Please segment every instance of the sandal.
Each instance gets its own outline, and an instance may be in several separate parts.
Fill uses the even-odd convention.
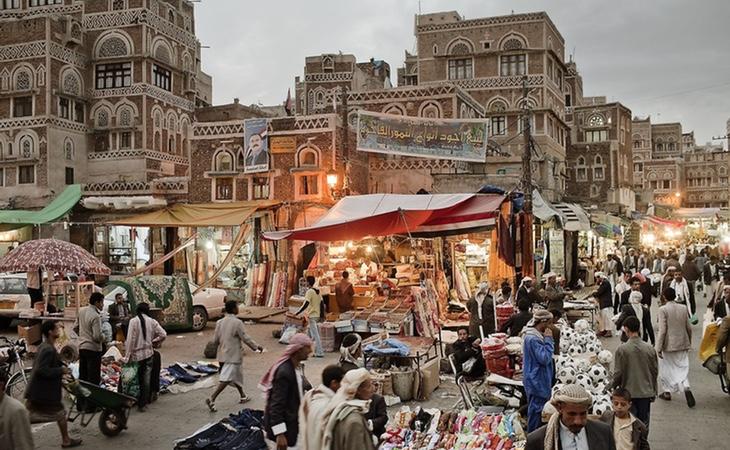
[[[208,397],[205,401],[206,404],[210,411],[214,413],[218,411],[217,410],[215,407],[214,402],[212,402]]]
[[[70,448],[77,447],[81,445],[82,441],[81,439],[70,439],[70,440],[69,444],[62,444],[61,448]]]
[[[252,399],[246,395],[244,395],[244,396],[240,398],[239,403],[242,404],[249,402]]]

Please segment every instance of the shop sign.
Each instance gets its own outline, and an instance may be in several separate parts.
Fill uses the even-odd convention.
[[[265,172],[269,170],[268,122],[267,119],[256,118],[258,119],[249,119],[244,121],[244,149],[245,153],[244,168],[244,173],[252,173]]]
[[[427,158],[444,159],[477,162],[486,162],[487,122],[479,119],[440,119],[409,117],[358,111],[358,124],[357,147],[359,151]]]
[[[564,235],[562,230],[554,229],[550,228],[549,231],[548,241],[549,247],[550,269],[553,272],[561,276],[565,276],[565,254]]]
[[[297,143],[296,138],[292,137],[271,137],[270,142],[270,150],[272,154],[291,153],[295,152],[297,147]]]

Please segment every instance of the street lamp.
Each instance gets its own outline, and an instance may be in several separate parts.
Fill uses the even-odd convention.
[[[675,194],[675,197],[679,198],[681,195],[681,194],[678,190]]]
[[[338,174],[333,171],[328,173],[326,177],[326,181],[328,186],[331,190],[334,190],[337,185],[338,181]]]

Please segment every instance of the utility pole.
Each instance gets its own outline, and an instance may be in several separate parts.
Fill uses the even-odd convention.
[[[523,210],[528,214],[532,215],[532,170],[531,166],[532,146],[532,142],[530,116],[531,112],[528,100],[528,92],[527,75],[524,75],[522,80],[523,96],[522,116],[521,116],[523,132],[525,140],[525,144],[522,165],[522,184],[524,191],[524,196],[525,200]]]

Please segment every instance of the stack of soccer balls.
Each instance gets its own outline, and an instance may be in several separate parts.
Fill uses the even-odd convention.
[[[600,415],[611,409],[611,404],[609,391],[610,379],[609,367],[612,360],[611,352],[603,349],[595,334],[591,329],[587,321],[579,319],[575,324],[573,329],[566,327],[562,327],[560,341],[560,354],[556,360],[556,374],[557,382],[553,389],[553,394],[565,384],[578,384],[592,394],[594,400],[591,413],[595,415]],[[597,361],[592,364],[591,359]]]

